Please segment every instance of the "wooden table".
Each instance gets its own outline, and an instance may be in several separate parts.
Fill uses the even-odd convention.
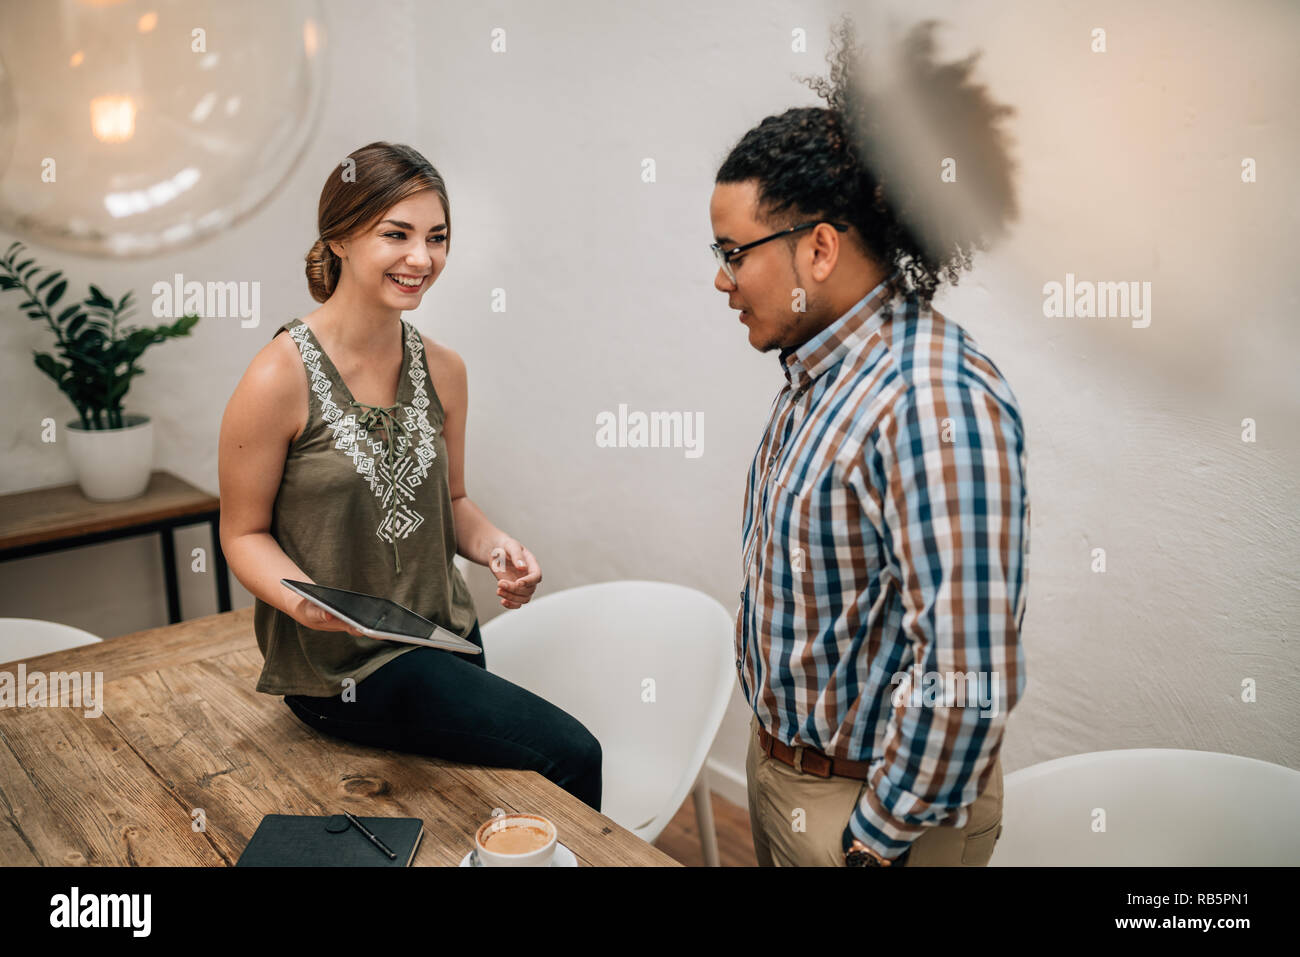
[[[95,502],[85,497],[77,484],[72,484],[0,495],[0,562],[142,534],[157,532],[160,536],[169,621],[175,625],[181,618],[173,529],[206,521],[211,528],[212,561],[219,613],[231,610],[229,577],[219,534],[220,500],[165,471],[153,471],[144,495],[120,502]]]
[[[25,660],[26,672],[103,672],[103,716],[87,717],[82,707],[28,707],[0,709],[0,865],[234,865],[265,813],[327,815],[349,810],[359,816],[405,816],[423,818],[425,831],[414,865],[456,865],[472,845],[473,830],[497,808],[540,813],[556,823],[562,841],[584,865],[674,865],[678,863],[536,773],[477,767],[350,744],[318,733],[297,720],[280,698],[253,690],[263,662],[252,631],[252,607],[106,640],[100,643]],[[203,809],[205,830],[192,829],[192,812]],[[18,661],[0,668],[17,677]]]

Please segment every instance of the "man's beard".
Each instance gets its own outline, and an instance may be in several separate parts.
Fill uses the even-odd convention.
[[[801,312],[792,310],[788,313],[777,335],[780,341],[774,342],[772,348],[797,348],[813,336],[808,330],[817,329],[823,325],[818,318],[822,315],[821,304],[810,299],[806,303],[807,309]]]

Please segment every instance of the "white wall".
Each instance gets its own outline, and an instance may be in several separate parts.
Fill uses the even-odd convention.
[[[1023,219],[1014,237],[936,305],[973,332],[1013,385],[1027,422],[1033,545],[1026,630],[1028,694],[1011,717],[1003,762],[1008,771],[1055,756],[1094,749],[1160,746],[1234,752],[1300,768],[1297,644],[1296,329],[1294,129],[1282,92],[1296,89],[1295,11],[1284,5],[1096,4],[1075,15],[1020,2],[977,13],[954,3],[907,4],[947,18],[946,51],[985,50],[979,74],[1016,107]],[[248,362],[280,323],[313,308],[301,270],[324,177],[347,152],[376,138],[408,143],[423,151],[449,180],[455,237],[448,268],[412,319],[429,335],[458,349],[469,365],[468,491],[489,516],[535,551],[545,570],[543,593],[594,581],[636,577],[690,583],[734,610],[740,579],[740,514],[745,472],[782,376],[775,354],[757,355],[713,284],[707,202],[717,166],[736,139],[765,115],[818,100],[789,74],[822,71],[831,11],[820,4],[659,2],[649,9],[591,2],[438,4],[381,1],[326,4],[333,63],[324,120],[300,169],[261,212],[225,236],[165,260],[110,264],[32,248],[44,261],[116,294],[169,276],[262,283],[262,325],[209,318],[189,338],[153,348],[127,406],[156,418],[158,465],[216,493],[216,435],[225,403]],[[0,615],[51,618],[111,636],[166,622],[157,545],[143,538],[3,565]],[[38,440],[42,417],[69,418],[71,408],[29,358],[49,336],[20,315],[13,295],[0,299],[0,367],[9,390],[0,492],[72,481],[64,451]],[[1044,318],[1041,287],[1069,271],[1082,278],[1153,282],[1153,323],[1142,330],[1120,321]],[[597,449],[594,439],[597,412],[630,409],[704,413],[704,455],[691,459],[679,449]],[[746,712],[738,690],[713,751],[718,787],[742,802]],[[211,579],[182,572],[186,617],[214,612]],[[488,574],[473,579],[483,621],[498,612]],[[178,536],[178,555],[208,541],[199,527]],[[506,27],[508,54],[489,53],[489,29]],[[1107,29],[1108,53],[1089,53],[1089,30]],[[1257,158],[1259,182],[1240,183],[1242,156]],[[809,53],[789,52],[792,28],[808,30]],[[489,310],[492,288],[507,289],[508,312]],[[1257,420],[1258,442],[1240,441],[1242,418]],[[657,183],[640,181],[642,158],[656,159]],[[1241,702],[1243,679],[1258,683],[1258,702]],[[1095,547],[1106,549],[1107,572],[1090,571]],[[235,582],[236,608],[252,600]]]

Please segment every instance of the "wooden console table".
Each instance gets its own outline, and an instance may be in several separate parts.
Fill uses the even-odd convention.
[[[87,499],[76,483],[67,485],[0,495],[0,562],[142,534],[160,534],[170,624],[182,620],[173,532],[174,528],[208,521],[211,531],[212,553],[219,613],[232,610],[228,571],[219,536],[220,500],[165,471],[154,471],[144,495],[127,501],[101,503]]]

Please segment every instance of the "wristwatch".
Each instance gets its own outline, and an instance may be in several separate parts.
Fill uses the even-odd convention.
[[[855,839],[844,854],[845,866],[852,867],[880,867],[903,866],[910,851],[910,847],[899,857],[892,859],[885,858],[859,840]]]

